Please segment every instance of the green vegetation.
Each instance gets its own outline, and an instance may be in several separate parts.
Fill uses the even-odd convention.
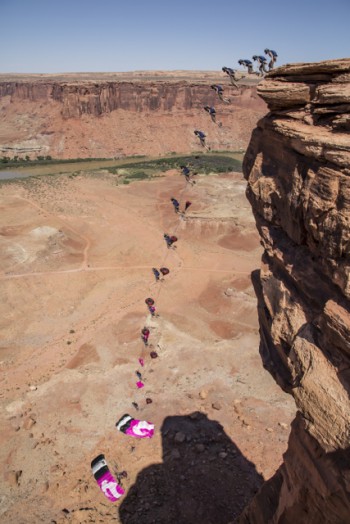
[[[116,176],[116,184],[124,183],[125,179],[128,183],[139,180],[149,180],[163,176],[165,171],[172,169],[180,170],[180,165],[187,165],[193,173],[208,174],[223,173],[233,171],[242,172],[243,152],[226,152],[205,153],[201,152],[185,155],[179,155],[172,152],[165,157],[155,158],[138,155],[121,159],[69,159],[61,160],[53,159],[49,156],[38,156],[36,160],[26,160],[18,158],[10,160],[8,156],[0,160],[0,175],[1,173],[1,165],[6,172],[9,168],[15,169],[14,178],[18,172],[22,180],[26,177],[57,175],[63,174],[71,178],[88,175],[96,177],[103,177],[107,172]]]
[[[32,159],[27,155],[23,158],[19,157],[16,155],[12,158],[7,156],[3,156],[0,160],[0,164],[6,164],[6,167],[16,167],[45,165],[56,164],[62,164],[84,162],[102,161],[111,160],[106,158],[87,158],[65,159],[53,159],[50,155],[44,156],[38,155],[36,159]]]
[[[108,168],[108,171],[113,174],[119,174],[120,169],[129,171],[125,176],[132,179],[142,179],[149,178],[160,172],[172,169],[179,169],[181,165],[187,165],[194,171],[201,174],[218,173],[233,171],[242,172],[242,161],[235,158],[227,154],[197,154],[199,155],[174,156],[134,163],[130,162],[113,167]],[[142,172],[138,171],[133,174],[133,169],[142,170]]]

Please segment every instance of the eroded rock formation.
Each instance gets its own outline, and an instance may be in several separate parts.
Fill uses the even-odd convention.
[[[28,155],[32,157],[49,154],[55,158],[119,157],[124,155],[141,154],[157,155],[172,152],[185,152],[201,149],[193,132],[195,128],[204,130],[213,149],[235,150],[246,147],[256,122],[266,111],[266,105],[256,94],[256,80],[250,80],[237,90],[231,86],[222,74],[214,72],[198,74],[164,73],[160,76],[149,71],[148,76],[113,74],[68,75],[64,77],[19,75],[10,76],[0,75],[0,156]],[[213,82],[224,84],[225,92],[231,99],[231,105],[222,104],[210,86]],[[224,124],[221,128],[212,123],[203,107],[208,104],[216,107],[218,119]]]
[[[258,86],[258,93],[267,103],[271,112],[260,121],[253,133],[244,163],[244,173],[248,182],[247,195],[252,206],[264,251],[261,270],[254,275],[261,334],[261,354],[264,364],[282,388],[294,397],[298,410],[292,429],[284,462],[273,478],[267,482],[240,519],[241,524],[273,523],[344,524],[350,520],[350,228],[350,58],[311,64],[294,64],[276,69]]]

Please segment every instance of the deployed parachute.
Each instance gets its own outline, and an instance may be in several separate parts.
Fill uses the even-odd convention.
[[[121,418],[116,424],[117,429],[125,434],[138,438],[152,438],[154,433],[154,425],[146,421],[137,420],[133,418],[130,415],[126,414],[121,417]]]
[[[160,267],[160,271],[164,277],[166,275],[170,272],[168,268],[162,267],[161,269]]]
[[[148,306],[152,306],[154,304],[154,300],[151,298],[147,298],[145,301],[145,302]]]
[[[179,239],[177,237],[173,235],[173,236],[170,237],[170,239],[172,242],[173,243],[177,241]]]
[[[108,499],[113,502],[117,501],[125,492],[123,488],[119,485],[115,479],[111,474],[108,467],[103,454],[99,454],[91,463],[92,472],[101,490]]]

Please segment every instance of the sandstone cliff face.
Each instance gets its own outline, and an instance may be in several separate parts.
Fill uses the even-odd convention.
[[[274,70],[258,87],[258,92],[269,106],[270,113],[260,121],[253,133],[244,163],[244,172],[248,182],[247,195],[253,209],[264,250],[261,270],[254,275],[257,296],[261,338],[261,355],[265,366],[284,390],[293,395],[298,409],[283,464],[274,477],[267,482],[240,519],[240,523],[345,523],[350,521],[350,235],[350,138],[349,134],[350,110],[350,60],[343,59],[313,64],[288,65]]]
[[[89,79],[69,78],[65,79],[43,78],[0,78],[0,110],[2,117],[0,128],[0,154],[35,156],[39,154],[49,154],[56,158],[91,157],[111,157],[134,154],[162,154],[174,151],[183,152],[200,149],[193,133],[194,128],[205,130],[212,149],[235,149],[246,148],[255,122],[266,112],[266,105],[257,95],[255,85],[242,85],[239,91],[231,87],[223,76],[205,74],[200,82],[197,76],[193,78],[173,77],[169,74],[159,78],[126,79],[122,76],[118,80],[98,75]],[[209,84],[226,82],[225,93],[233,99],[231,105],[226,105],[219,101]],[[202,108],[206,105],[215,105],[218,117],[223,124],[222,128],[215,126]]]

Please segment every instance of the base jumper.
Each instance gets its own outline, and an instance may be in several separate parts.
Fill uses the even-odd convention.
[[[236,70],[226,67],[222,67],[222,71],[228,75],[230,79],[232,85],[238,89],[239,89],[239,87],[237,83],[238,79],[236,76]]]
[[[223,97],[223,93],[224,91],[222,86],[214,84],[210,86],[218,95],[219,99],[225,103],[230,103],[230,99],[226,98]]]
[[[253,58],[253,60],[258,62],[259,64],[259,70],[260,76],[264,76],[265,75],[263,74],[268,72],[268,69],[266,69],[267,65],[267,61],[265,57],[262,55],[255,55],[251,58]]]
[[[145,327],[144,327],[141,332],[141,337],[146,347],[147,345],[148,347],[148,340],[150,333],[149,329]]]
[[[179,203],[175,198],[172,198],[170,199],[174,207],[175,212],[178,213],[179,211],[180,204]]]
[[[219,125],[220,128],[222,124],[219,122],[218,124],[216,121],[216,111],[214,107],[210,106],[204,106],[204,110],[210,115],[212,122]]]
[[[191,180],[190,171],[191,170],[187,167],[185,166],[180,166],[181,172],[182,170],[182,175],[184,175],[187,182],[191,184],[191,185],[195,184],[195,181]]]
[[[211,149],[206,145],[205,141],[206,137],[205,133],[199,130],[195,130],[194,133],[199,139],[200,140],[200,144],[209,151]]]
[[[251,61],[247,59],[241,59],[237,61],[239,64],[245,67],[247,67],[248,71],[248,74],[259,74],[253,70],[253,65],[252,61]]]
[[[276,51],[266,48],[264,51],[264,53],[268,55],[271,59],[268,65],[269,69],[270,70],[272,70],[274,68],[274,64],[276,63],[278,55],[277,55]]]

